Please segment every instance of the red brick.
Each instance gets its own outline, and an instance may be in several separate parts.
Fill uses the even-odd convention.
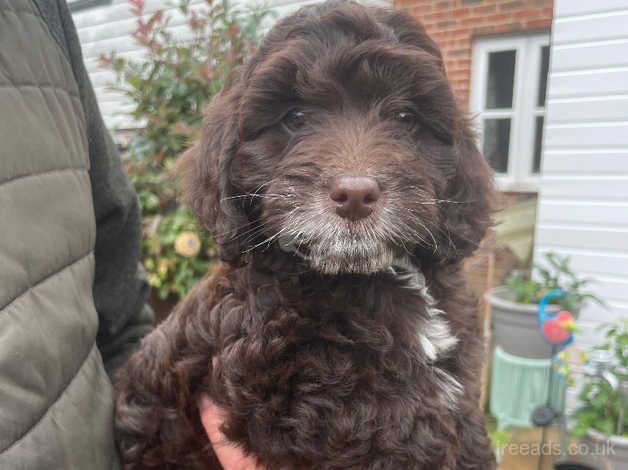
[[[442,31],[431,31],[433,32],[428,31],[428,33],[433,40],[438,42],[446,37],[446,33]]]
[[[445,30],[445,29],[449,30],[453,29],[457,26],[457,22],[454,20],[446,20],[444,21],[436,22],[435,27],[440,30]]]
[[[457,61],[451,62],[452,69],[457,71],[457,72],[463,76],[470,70],[471,66],[471,59],[467,59],[462,61]]]
[[[515,11],[511,13],[513,18],[519,19],[526,18],[528,19],[533,18],[539,18],[537,17],[543,16],[541,9],[527,9],[529,10],[525,10]]]
[[[432,7],[433,6],[430,5],[426,6],[418,6],[406,7],[411,13],[412,15],[417,16],[421,15],[422,16],[428,14],[432,11]]]
[[[551,20],[545,19],[537,19],[533,20],[528,20],[525,24],[526,29],[531,29],[550,28],[551,26]]]
[[[456,3],[452,0],[442,0],[435,5],[436,9],[445,9],[452,8],[455,4]]]
[[[488,5],[478,6],[474,8],[473,9],[473,14],[478,15],[485,15],[496,11],[496,7],[497,8],[495,4],[490,4]]]
[[[453,49],[451,52],[452,57],[459,58],[466,57],[470,57],[471,55],[471,51],[469,47],[460,47],[462,48]]]
[[[396,6],[404,8],[424,23],[427,32],[441,48],[448,75],[457,98],[463,107],[468,101],[471,70],[472,40],[474,36],[504,33],[510,33],[550,27],[553,10],[553,0],[394,0]]]
[[[503,13],[499,13],[497,14],[492,14],[485,18],[485,21],[489,23],[496,24],[501,23],[508,19],[510,15],[508,15]]]
[[[457,8],[453,10],[452,11],[452,15],[457,18],[461,17],[465,17],[469,15],[471,11],[469,8]]]
[[[486,23],[486,17],[484,16],[474,16],[472,17],[468,17],[462,20],[460,24],[466,26],[475,26]]]
[[[442,20],[447,19],[450,17],[450,13],[446,11],[437,11],[424,15],[422,15],[423,20],[427,21],[436,20]]]
[[[510,11],[525,7],[524,6],[524,4],[522,0],[511,0],[506,2],[502,2],[499,6],[500,10],[505,11]]]
[[[504,28],[502,32],[517,31],[521,30],[523,28],[520,22],[512,22],[504,26]]]
[[[438,36],[438,39],[435,39],[433,34],[432,38],[439,42],[440,47],[444,49],[453,49],[459,46],[462,41],[455,38],[450,35],[444,34]]]
[[[473,35],[486,35],[495,34],[500,32],[499,28],[495,26],[484,26],[482,27],[478,27],[473,29]]]
[[[459,25],[457,29],[450,31],[454,34],[460,38],[464,38],[468,36],[472,30],[472,28],[467,26]]]

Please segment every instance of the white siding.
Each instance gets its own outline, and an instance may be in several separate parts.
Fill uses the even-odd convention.
[[[135,27],[135,20],[129,9],[129,0],[113,0],[109,5],[93,7],[75,12],[73,18],[77,28],[83,51],[84,60],[99,102],[107,126],[111,129],[126,129],[135,127],[134,121],[124,114],[132,107],[121,94],[108,89],[114,80],[114,74],[99,65],[99,56],[114,51],[125,57],[142,57],[142,48],[135,43],[130,35]],[[242,5],[266,4],[280,17],[290,13],[300,7],[317,0],[241,0]],[[166,0],[145,0],[144,12],[148,15],[159,9],[164,9],[172,16],[171,29],[182,31],[186,29],[182,17],[172,5],[177,3]],[[387,0],[371,0],[370,3],[383,5],[391,3]],[[192,4],[201,4],[204,0],[192,0]]]
[[[141,56],[143,50],[129,37],[135,26],[135,20],[130,11],[130,3],[126,0],[114,0],[111,4],[83,9],[74,13],[73,17],[81,43],[84,61],[96,93],[103,116],[108,127],[125,129],[133,126],[133,121],[123,113],[130,109],[130,105],[120,93],[108,89],[113,82],[115,77],[113,73],[101,67],[99,63],[100,54],[107,54],[114,51],[124,56]],[[145,5],[145,14],[150,14],[159,9],[168,7],[168,3],[164,0],[146,0]],[[172,24],[174,28],[182,26],[181,16],[174,18]],[[169,13],[173,13],[176,9],[168,8]],[[193,2],[199,4],[199,0]]]
[[[569,255],[574,269],[582,275],[595,279],[593,290],[609,304],[609,311],[591,304],[582,313],[580,322],[583,328],[580,338],[585,345],[598,341],[597,325],[628,314],[628,0],[556,0],[552,34],[551,59],[542,165],[542,175],[536,233],[535,260],[541,262],[543,253],[550,250]]]

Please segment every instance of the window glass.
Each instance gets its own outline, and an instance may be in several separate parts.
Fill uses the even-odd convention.
[[[508,160],[510,137],[510,118],[499,118],[495,119],[484,119],[483,146],[483,152],[489,163],[494,170],[499,173],[506,173],[508,169]]]
[[[503,190],[527,191],[536,189],[542,164],[542,150],[546,96],[550,86],[548,75],[551,57],[551,52],[547,35],[543,34],[474,38],[471,92],[471,110],[477,117],[481,140],[479,144],[487,161],[496,174],[499,188]]]
[[[534,174],[538,174],[540,170],[541,157],[543,130],[544,116],[537,116],[535,124],[534,149],[533,166],[532,171]]]
[[[543,46],[541,49],[541,63],[540,72],[538,93],[537,102],[537,106],[541,107],[545,105],[547,83],[547,79],[549,66],[549,46]]]
[[[513,92],[516,54],[515,50],[502,51],[489,53],[488,75],[486,99],[486,109],[496,109],[511,108],[513,103]]]

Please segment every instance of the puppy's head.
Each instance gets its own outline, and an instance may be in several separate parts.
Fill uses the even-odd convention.
[[[487,165],[477,150],[473,136],[448,84],[441,55],[420,24],[404,13],[366,7],[347,1],[332,1],[304,9],[278,23],[268,34],[253,57],[232,79],[208,109],[203,139],[182,158],[187,177],[186,199],[216,239],[223,259],[235,264],[272,244],[307,261],[311,267],[324,273],[371,273],[386,269],[398,255],[445,263],[457,262],[471,253],[488,227],[491,184]]]

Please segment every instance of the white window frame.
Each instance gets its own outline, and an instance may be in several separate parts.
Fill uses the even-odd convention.
[[[502,118],[509,117],[511,121],[509,143],[508,169],[506,173],[494,173],[498,188],[502,191],[533,192],[538,191],[540,176],[533,173],[536,116],[545,116],[545,107],[536,106],[540,84],[540,69],[542,62],[541,48],[550,45],[549,33],[537,34],[477,38],[473,45],[470,108],[477,126],[480,149],[482,149],[483,137],[483,123],[485,118]],[[489,53],[516,50],[512,109],[485,109],[489,58]]]

